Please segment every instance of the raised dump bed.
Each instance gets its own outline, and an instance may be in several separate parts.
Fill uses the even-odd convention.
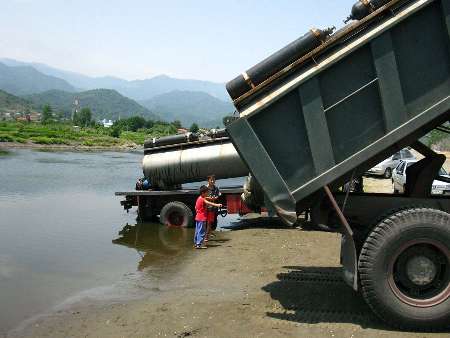
[[[371,7],[375,0],[361,0],[358,6],[366,6],[368,15],[336,33],[315,49],[274,74],[268,71],[269,78],[252,83],[247,73],[243,78],[249,80],[250,88],[244,88],[245,92],[233,101],[241,117],[226,128],[236,149],[282,218],[289,224],[296,222],[299,213],[306,210],[311,215],[312,225],[338,229],[342,234],[341,260],[344,270],[344,279],[356,290],[360,289],[366,301],[379,317],[400,328],[427,330],[450,327],[450,196],[434,197],[430,196],[431,186],[445,160],[445,156],[437,154],[417,140],[450,119],[450,0],[391,1],[378,8]],[[407,168],[405,194],[338,193],[338,188],[353,177],[358,177],[379,162],[406,146],[411,146],[423,155],[423,159]],[[439,180],[450,181],[440,175]]]
[[[261,88],[257,87],[245,97],[235,102],[241,117],[227,128],[235,147],[285,221],[291,223],[296,220],[296,212],[309,205],[305,200],[326,185],[338,186],[351,176],[361,174],[383,159],[413,142],[437,126],[450,119],[450,53],[449,42],[450,20],[450,2],[446,0],[420,0],[416,1],[394,1],[363,20],[350,26],[338,33],[300,64],[293,67]]]

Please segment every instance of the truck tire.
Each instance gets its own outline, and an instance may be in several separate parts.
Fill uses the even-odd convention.
[[[450,327],[450,215],[442,211],[425,208],[413,208],[394,213],[375,226],[363,245],[359,259],[358,267],[363,296],[368,304],[379,317],[393,326],[403,329],[422,330],[436,330]]]
[[[188,227],[193,227],[193,213],[191,209],[185,204],[176,200],[175,202],[170,202],[165,205],[161,210],[160,215],[160,222],[165,225],[169,226]]]

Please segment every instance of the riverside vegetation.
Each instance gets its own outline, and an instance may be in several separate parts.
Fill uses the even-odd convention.
[[[106,128],[102,125],[91,122],[81,127],[74,126],[71,122],[65,122],[49,121],[45,123],[21,122],[12,122],[6,121],[0,122],[0,142],[17,143],[27,146],[39,145],[58,146],[74,146],[111,148],[134,147],[142,146],[145,140],[152,137],[158,137],[176,134],[179,126],[177,121],[171,123],[160,121],[147,120],[141,117],[136,116],[130,118],[117,121],[111,128]]]

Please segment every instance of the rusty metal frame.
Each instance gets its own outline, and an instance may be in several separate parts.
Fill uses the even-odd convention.
[[[341,247],[341,262],[343,266],[344,270],[344,278],[347,283],[356,291],[358,290],[358,270],[357,265],[358,261],[357,257],[356,248],[353,237],[353,232],[349,224],[332,193],[329,187],[325,184],[324,189],[326,194],[338,216],[342,224],[342,228],[341,226],[343,237]]]

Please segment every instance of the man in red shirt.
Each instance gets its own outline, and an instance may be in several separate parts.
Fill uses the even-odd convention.
[[[195,217],[196,225],[194,240],[195,248],[198,249],[207,248],[203,244],[204,242],[206,230],[207,214],[207,210],[206,206],[208,205],[220,208],[222,205],[211,202],[205,199],[209,191],[208,187],[204,185],[200,187],[200,196],[198,197],[195,205],[196,215]]]

